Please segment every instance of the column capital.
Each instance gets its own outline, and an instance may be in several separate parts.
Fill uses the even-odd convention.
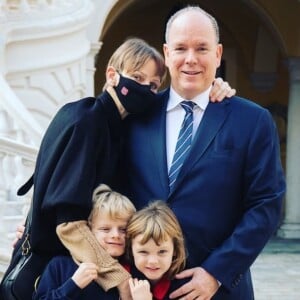
[[[288,68],[290,76],[290,80],[291,82],[296,81],[300,81],[300,57],[291,57],[286,60],[286,64]]]

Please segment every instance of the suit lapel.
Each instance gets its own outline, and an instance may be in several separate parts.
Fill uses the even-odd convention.
[[[223,124],[230,111],[230,103],[228,99],[220,103],[213,103],[209,102],[195,136],[192,146],[191,150],[186,160],[181,168],[180,172],[178,176],[172,194],[183,180],[187,173],[193,166],[202,156],[211,143]]]
[[[159,181],[164,192],[163,193],[167,199],[169,189],[168,178],[167,160],[166,153],[166,109],[169,92],[168,90],[163,93],[159,99],[160,103],[156,113],[153,118],[148,129],[148,133],[147,140],[149,140],[149,146],[153,154],[153,158],[154,158],[153,162],[149,162],[158,169],[157,170],[159,174]],[[153,176],[158,173],[155,171]]]

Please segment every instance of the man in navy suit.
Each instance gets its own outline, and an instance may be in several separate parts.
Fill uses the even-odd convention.
[[[265,109],[248,100],[237,97],[218,103],[209,102],[208,95],[222,56],[222,46],[219,42],[219,33],[218,26],[214,18],[198,7],[188,7],[179,11],[168,20],[166,31],[166,42],[164,46],[165,61],[171,76],[171,87],[159,95],[160,100],[147,118],[131,120],[125,145],[125,170],[128,181],[128,194],[138,209],[155,199],[165,199],[176,214],[184,231],[188,253],[186,270],[177,277],[189,280],[172,294],[172,298],[189,299],[240,300],[254,300],[250,271],[250,267],[278,226],[285,186],[276,127],[269,112]],[[185,113],[180,104],[182,100],[192,101],[196,103],[193,112],[193,120],[192,145],[173,186],[170,190],[168,175],[175,150],[178,133]]]

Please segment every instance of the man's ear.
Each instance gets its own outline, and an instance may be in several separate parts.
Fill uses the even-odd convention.
[[[118,83],[118,74],[116,70],[113,66],[108,66],[106,70],[106,84],[113,87],[114,85],[115,87]]]
[[[163,51],[165,60],[165,64],[168,68],[168,64],[169,50],[168,45],[166,43],[164,44],[163,45]]]

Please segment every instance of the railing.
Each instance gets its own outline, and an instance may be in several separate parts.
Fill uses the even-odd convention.
[[[1,270],[5,269],[11,250],[11,243],[15,235],[16,226],[24,219],[27,213],[31,195],[29,194],[23,197],[17,197],[16,193],[18,188],[30,177],[33,171],[39,143],[43,132],[41,126],[36,122],[17,96],[11,89],[0,73],[0,277],[1,275]]]
[[[21,101],[12,90],[6,81],[1,73],[0,74],[0,136],[13,136],[13,139],[18,141],[23,142],[29,143],[33,145],[39,145],[43,132],[42,128],[32,116]],[[27,134],[30,133],[30,136]]]
[[[11,243],[15,233],[16,225],[22,221],[27,213],[31,195],[29,194],[23,197],[18,197],[16,194],[18,189],[32,174],[38,149],[34,147],[26,145],[0,136],[0,179],[1,177],[0,189],[0,249]]]

